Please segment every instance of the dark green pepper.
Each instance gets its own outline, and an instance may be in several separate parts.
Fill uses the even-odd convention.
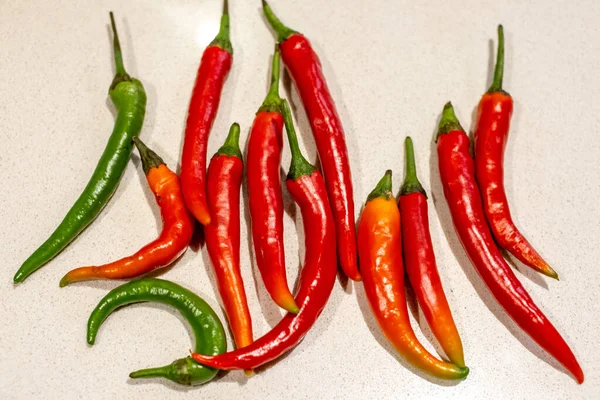
[[[134,303],[151,301],[170,305],[177,309],[191,326],[195,336],[195,352],[207,355],[216,355],[225,352],[227,347],[225,331],[220,320],[211,307],[197,295],[186,289],[172,282],[154,278],[147,278],[127,283],[114,289],[103,298],[92,312],[88,321],[87,342],[93,346],[99,328],[105,319],[117,308]],[[169,365],[135,371],[130,374],[130,378],[149,378],[162,377],[183,385],[198,385],[208,382],[214,378],[218,370],[203,366],[197,363],[190,357],[176,360]]]
[[[103,153],[87,185],[75,203],[66,215],[61,223],[51,235],[22,265],[14,277],[14,282],[18,283],[23,281],[30,275],[57,255],[95,219],[107,204],[117,188],[127,165],[133,149],[132,137],[139,136],[142,127],[145,114],[146,102],[146,94],[142,83],[138,80],[129,76],[124,68],[121,50],[112,12],[110,16],[114,35],[114,55],[116,67],[116,74],[108,93],[118,112],[114,128]]]

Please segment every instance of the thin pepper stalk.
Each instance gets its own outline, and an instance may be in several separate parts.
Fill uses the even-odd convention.
[[[351,279],[357,281],[361,280],[358,268],[352,180],[344,130],[322,70],[321,62],[307,38],[284,25],[274,14],[267,2],[263,0],[263,11],[269,23],[277,34],[281,49],[283,60],[297,88],[308,117],[316,144],[336,227],[338,260],[343,271]]]
[[[427,195],[417,176],[413,144],[411,138],[407,137],[405,141],[406,161],[406,168],[405,179],[401,189],[398,204],[401,215],[402,245],[407,274],[423,313],[434,335],[451,362],[460,367],[465,367],[462,342],[454,321],[438,272],[429,229]]]
[[[513,99],[502,87],[504,68],[504,39],[503,26],[498,25],[498,49],[493,81],[489,89],[482,97],[479,103],[477,121],[474,137],[475,141],[475,174],[481,192],[485,214],[496,242],[511,253],[525,265],[551,278],[558,279],[558,275],[540,255],[521,233],[513,222],[504,186],[504,152],[508,136],[513,108]]]
[[[163,222],[163,228],[159,237],[139,250],[135,254],[101,266],[86,266],[75,269],[67,273],[60,281],[60,287],[79,281],[103,279],[127,279],[136,277],[167,266],[180,257],[187,249],[192,237],[195,225],[193,218],[185,206],[182,195],[178,176],[166,166],[162,158],[144,144],[137,136],[133,140],[140,154],[144,171],[150,188],[161,210],[161,215]]]
[[[205,237],[207,249],[212,263],[219,291],[237,348],[247,347],[253,341],[252,324],[246,294],[240,268],[240,191],[243,172],[243,165],[242,156],[239,146],[240,126],[234,122],[223,145],[212,158],[208,167],[207,184],[207,200],[213,216],[211,223],[205,227]]]
[[[192,329],[195,339],[195,351],[204,354],[220,354],[226,351],[227,345],[225,332],[220,320],[211,307],[202,299],[192,292],[170,281],[152,278],[145,278],[126,283],[110,291],[98,304],[89,317],[87,331],[87,341],[89,345],[94,345],[99,328],[112,312],[121,307],[142,302],[155,302],[172,306],[186,319]],[[129,375],[131,379],[146,378],[165,378],[183,385],[198,385],[206,383],[213,379],[219,371],[198,364],[189,357],[185,357],[174,361],[169,365],[144,369],[133,372]]]
[[[100,213],[108,203],[118,186],[129,160],[133,147],[132,138],[140,134],[145,114],[146,104],[146,94],[142,83],[128,74],[125,69],[118,35],[112,12],[110,16],[113,33],[113,49],[116,73],[108,92],[110,97],[118,112],[112,133],[93,173],[85,188],[59,225],[46,241],[22,264],[14,277],[14,283],[21,283],[30,275],[55,257],[75,239]]]
[[[536,342],[566,368],[581,384],[584,379],[584,374],[575,356],[561,335],[533,301],[504,259],[495,243],[486,220],[479,190],[475,180],[475,166],[469,151],[470,141],[457,119],[451,104],[447,103],[443,111],[438,133],[437,143],[440,177],[444,188],[444,192],[451,214],[455,230],[471,262],[494,297],[512,319]]]
[[[231,68],[233,51],[230,39],[229,25],[228,2],[225,0],[219,33],[203,53],[191,97],[186,124],[181,166],[181,178],[184,197],[187,207],[198,221],[205,226],[209,224],[211,219],[210,211],[206,199],[206,165],[208,138],[219,106],[221,95],[225,80]]]
[[[288,190],[300,209],[305,230],[305,261],[300,275],[299,288],[296,300],[300,308],[299,314],[287,313],[273,329],[247,347],[217,356],[211,357],[195,353],[191,356],[199,363],[221,369],[252,369],[278,358],[299,343],[313,325],[325,306],[335,283],[336,271],[335,228],[327,197],[324,181],[319,171],[304,158],[299,148],[288,104],[283,100],[283,112],[292,158],[286,183]]]
[[[358,230],[358,244],[360,265],[367,299],[375,317],[383,333],[401,355],[412,365],[433,376],[443,379],[463,379],[468,375],[469,369],[439,360],[426,350],[418,340],[410,324],[404,286],[404,274],[402,258],[401,216],[392,193],[392,171],[388,170],[368,197],[360,219]]]
[[[264,101],[256,114],[249,138],[247,157],[247,171],[249,202],[253,243],[258,268],[267,291],[276,304],[289,312],[297,313],[299,309],[288,286],[285,263],[285,251],[283,237],[283,200],[280,179],[281,152],[283,147],[282,135],[284,120],[282,113],[282,100],[279,93],[280,57],[279,45],[276,45],[273,57],[270,89]]]

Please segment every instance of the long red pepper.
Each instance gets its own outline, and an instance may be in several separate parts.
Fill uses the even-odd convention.
[[[299,290],[296,299],[300,308],[299,314],[287,313],[279,323],[269,332],[245,348],[212,357],[193,353],[193,358],[201,364],[221,369],[252,369],[277,358],[299,343],[312,326],[324,308],[334,286],[336,275],[335,228],[328,200],[324,182],[321,175],[302,155],[299,149],[289,107],[284,100],[284,111],[285,123],[292,155],[292,160],[286,184],[291,196],[299,206],[305,231],[305,261],[300,275]]]
[[[185,206],[182,195],[178,176],[166,166],[161,158],[138,138],[134,137],[133,141],[138,149],[149,186],[152,191],[161,210],[161,215],[163,222],[163,227],[159,237],[139,250],[135,254],[101,266],[89,266],[77,268],[67,273],[60,281],[60,286],[63,287],[71,283],[86,280],[109,279],[126,279],[136,277],[169,265],[185,252],[192,237],[194,229],[194,222],[193,218]]]
[[[449,102],[445,107],[440,122],[437,143],[440,176],[444,189],[444,193],[451,212],[454,227],[470,260],[494,297],[507,313],[528,335],[572,373],[580,384],[584,381],[584,374],[572,351],[556,329],[533,301],[502,256],[495,243],[486,220],[479,190],[475,181],[474,163],[469,151],[470,142],[454,113],[452,106]]]
[[[539,254],[520,232],[515,225],[512,219],[504,186],[504,173],[503,164],[504,152],[508,136],[513,106],[512,98],[502,87],[504,60],[504,39],[503,28],[500,24],[498,28],[498,48],[494,79],[489,89],[482,97],[478,106],[478,112],[477,123],[474,135],[475,143],[475,175],[482,195],[484,210],[493,235],[499,245],[511,253],[526,265],[550,277],[558,279],[558,275]]]
[[[465,366],[462,342],[445,295],[437,268],[429,229],[427,195],[417,177],[412,139],[408,136],[405,141],[406,157],[406,167],[405,180],[401,190],[398,202],[402,219],[402,238],[405,267],[410,281],[424,315],[434,335],[451,362],[461,367]]]
[[[211,219],[210,213],[206,200],[206,166],[208,138],[218,109],[222,90],[225,80],[231,68],[233,51],[229,36],[229,18],[227,6],[227,0],[225,0],[223,14],[221,20],[219,33],[203,53],[192,94],[186,123],[185,134],[180,173],[184,197],[187,207],[198,221],[204,225],[209,224]]]
[[[282,24],[272,11],[267,2],[263,0],[263,10],[269,22],[278,35],[280,43],[283,60],[294,81],[306,110],[318,151],[336,227],[338,259],[343,270],[350,279],[357,281],[361,279],[358,269],[357,257],[356,236],[352,182],[344,131],[333,100],[324,77],[320,60],[305,37]]]
[[[207,250],[213,266],[218,287],[232,331],[235,343],[237,348],[243,348],[253,342],[252,324],[242,277],[240,271],[240,193],[243,170],[242,155],[239,148],[240,126],[235,122],[231,127],[224,144],[211,159],[208,169],[207,180],[207,193],[208,203],[213,217],[210,224],[205,226],[205,238]]]
[[[401,216],[392,192],[392,172],[388,170],[375,188],[369,195],[361,216],[358,229],[358,237],[359,257],[366,296],[377,322],[386,337],[403,357],[414,366],[434,376],[444,379],[462,379],[468,375],[469,369],[441,361],[428,352],[418,340],[411,326],[405,294],[402,249]]]
[[[285,264],[285,255],[283,239],[283,202],[280,175],[281,153],[283,145],[283,139],[282,135],[284,122],[282,111],[282,100],[279,95],[280,53],[277,46],[273,57],[271,83],[269,91],[263,103],[256,114],[249,138],[247,157],[247,174],[252,236],[257,265],[266,289],[276,304],[290,312],[297,313],[299,309],[288,287]]]

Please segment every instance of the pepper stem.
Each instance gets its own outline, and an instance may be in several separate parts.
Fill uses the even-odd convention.
[[[224,143],[219,149],[215,155],[221,155],[237,157],[242,159],[241,151],[239,146],[240,128],[239,123],[233,123],[230,128],[228,134]]]
[[[214,40],[211,42],[209,46],[217,46],[231,54],[233,54],[233,50],[232,45],[230,39],[230,29],[229,27],[230,23],[228,11],[228,0],[224,0],[222,17],[220,23],[220,28],[218,33]]]
[[[131,81],[130,77],[127,73],[124,67],[122,52],[119,38],[114,18],[113,11],[109,12],[113,34],[113,49],[115,64],[116,73],[112,83],[109,89],[109,91],[115,88],[120,82],[127,81]]]
[[[292,157],[287,179],[296,180],[303,176],[312,174],[316,169],[313,165],[308,162],[303,155],[300,150],[292,118],[292,114],[288,102],[284,99],[282,102],[283,115],[289,144]]]
[[[269,90],[267,95],[258,112],[277,112],[281,113],[281,106],[282,100],[279,94],[280,66],[280,49],[278,44],[276,43],[272,61],[271,81]]]
[[[426,192],[418,179],[416,169],[414,151],[412,139],[410,137],[406,137],[405,141],[406,165],[405,179],[403,185],[401,189],[400,195],[406,195],[418,192],[422,194],[427,198]]]
[[[499,24],[498,29],[498,41],[497,58],[494,72],[494,76],[492,84],[486,93],[503,92],[502,85],[503,81],[504,63],[504,39],[503,26]]]
[[[171,365],[166,365],[166,366],[150,368],[138,370],[130,373],[129,377],[133,379],[144,378],[153,378],[162,377],[170,379],[170,375]]]
[[[294,34],[299,33],[284,25],[273,12],[270,6],[266,0],[262,0],[262,5],[263,11],[270,25],[274,29],[278,36],[278,40],[281,42],[287,39]]]
[[[137,136],[133,138],[133,141],[140,154],[141,159],[143,168],[145,175],[148,175],[149,171],[154,168],[157,168],[161,165],[165,164],[161,157],[157,155],[154,151],[148,148]]]
[[[387,170],[372,192],[371,192],[367,198],[367,202],[368,202],[376,198],[383,197],[386,199],[388,199],[393,196],[392,191],[392,170]]]
[[[451,102],[447,102],[444,107],[441,118],[439,123],[439,127],[438,131],[437,138],[443,134],[445,134],[455,130],[459,130],[464,132],[464,130],[460,124],[455,114],[454,109]]]

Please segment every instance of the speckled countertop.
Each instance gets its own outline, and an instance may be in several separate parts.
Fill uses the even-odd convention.
[[[167,363],[186,354],[191,337],[176,313],[160,305],[136,305],[117,312],[103,326],[94,347],[85,345],[86,321],[96,302],[119,282],[80,283],[60,290],[57,282],[67,270],[81,265],[103,263],[131,253],[155,236],[160,223],[158,210],[146,185],[138,157],[134,156],[110,205],[80,237],[57,258],[16,288],[11,279],[18,266],[53,230],[87,182],[114,124],[107,94],[113,72],[107,11],[116,11],[127,69],[143,81],[148,93],[148,110],[142,136],[171,166],[178,167],[186,111],[201,51],[217,33],[220,1],[5,1],[0,2],[0,162],[3,190],[0,200],[1,242],[0,313],[0,399],[139,399],[156,398],[335,399],[466,398],[511,399],[555,398],[566,399],[600,399],[599,301],[600,173],[600,80],[596,69],[600,63],[600,6],[597,2],[497,1],[271,1],[274,9],[288,25],[306,34],[317,49],[346,131],[358,209],[385,169],[393,168],[395,189],[399,188],[403,171],[402,139],[409,134],[415,142],[419,174],[429,196],[431,230],[440,272],[464,345],[471,376],[460,384],[432,380],[406,367],[380,333],[370,313],[361,284],[337,285],[323,314],[303,342],[282,360],[248,380],[241,371],[229,373],[203,387],[188,389],[161,380],[133,381],[126,376],[134,369]],[[587,375],[581,387],[512,323],[492,299],[470,265],[454,233],[441,188],[432,139],[443,103],[451,99],[464,126],[471,126],[475,105],[490,82],[497,26],[501,22],[505,25],[507,53],[505,87],[516,99],[511,135],[506,151],[506,187],[516,222],[561,275],[561,282],[546,280],[518,266],[518,276],[573,348]],[[265,94],[274,37],[261,16],[259,1],[231,1],[232,35],[235,57],[210,142],[209,155],[217,149],[232,121],[241,123],[244,143],[254,114]],[[200,293],[223,317],[206,251],[190,251],[162,276]],[[242,240],[241,260],[256,334],[262,334],[280,318],[279,312],[268,298],[249,254],[249,242]],[[294,218],[285,214],[288,275],[293,283],[297,275],[299,247]],[[316,154],[305,115],[297,115],[301,143],[314,162]],[[432,351],[432,336],[423,322],[417,333]],[[290,154],[284,150],[283,166],[287,169]],[[247,237],[247,225],[242,223],[242,238]],[[297,93],[291,93],[292,102],[299,105]]]

